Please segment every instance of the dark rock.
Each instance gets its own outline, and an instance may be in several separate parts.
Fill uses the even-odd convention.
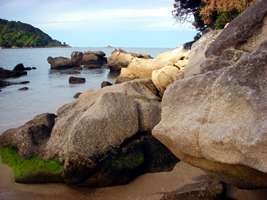
[[[183,188],[176,190],[178,191],[171,192],[164,194],[161,200],[221,200],[225,199],[223,195],[224,190],[223,185],[219,182],[215,180],[208,180],[208,179],[193,184],[187,185],[186,184]]]
[[[50,137],[51,131],[54,125],[56,116],[55,114],[46,113],[44,114],[38,115],[28,122],[22,126],[17,128],[10,129],[1,134],[0,135],[0,147],[13,147],[17,149],[19,154],[22,156],[26,157],[30,157],[33,155],[37,155],[40,150]]]
[[[35,67],[30,68],[33,70],[34,70],[38,69]]]
[[[23,64],[21,63],[19,64],[18,64],[14,67],[13,71],[25,71],[25,68]]]
[[[12,78],[16,78],[24,75],[27,75],[27,72],[23,71],[19,71],[9,70],[2,68],[0,68],[0,79]]]
[[[18,64],[14,67],[13,71],[28,71],[34,69],[31,67],[23,67],[25,66],[21,63],[19,64]]]
[[[23,87],[18,89],[20,91],[25,91],[30,89],[27,87]]]
[[[31,82],[28,81],[16,82],[12,82],[1,80],[0,81],[0,88],[12,85],[27,84]]]
[[[107,58],[105,57],[105,53],[101,51],[87,51],[89,52],[85,52],[83,55],[82,61],[82,65],[86,68],[99,68],[105,65],[106,65],[107,61]]]
[[[72,97],[76,99],[80,97],[79,96],[83,93],[79,92],[77,93]]]
[[[81,66],[82,61],[83,57],[83,53],[78,51],[74,51],[73,53],[72,51],[71,57],[71,61],[73,64],[73,65],[77,66]]]
[[[81,77],[75,77],[71,76],[70,78],[69,76],[69,83],[72,84],[81,84],[86,82],[86,79]]]
[[[31,82],[29,81],[21,81],[23,82],[13,83],[16,84],[29,84]]]
[[[113,84],[107,81],[103,81],[101,84],[101,88],[108,87],[106,86],[111,86]]]
[[[79,68],[81,67],[79,63],[77,64],[78,63],[73,63],[71,60],[71,59],[64,57],[58,57],[52,58],[54,57],[48,57],[48,59],[47,60],[51,67],[51,69],[58,70],[74,68]]]

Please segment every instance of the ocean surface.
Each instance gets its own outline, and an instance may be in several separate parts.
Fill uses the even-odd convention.
[[[13,79],[6,79],[10,81],[18,82],[23,81],[30,81],[30,83],[26,85],[13,85],[1,89],[0,96],[0,134],[7,129],[17,127],[23,124],[34,117],[35,115],[47,112],[51,112],[55,113],[59,107],[74,100],[73,97],[77,92],[82,92],[88,90],[92,90],[99,89],[102,81],[113,81],[114,77],[109,74],[109,70],[104,68],[98,69],[82,70],[80,74],[74,74],[74,76],[86,77],[86,84],[70,85],[68,82],[68,78],[72,75],[66,73],[51,71],[50,66],[47,62],[47,57],[52,56],[52,57],[59,56],[69,57],[73,51],[102,50],[109,56],[113,50],[112,48],[36,48],[32,49],[0,49],[0,66],[9,69],[13,69],[16,64],[23,63],[25,67],[36,67],[37,70],[28,71],[28,75]],[[133,52],[144,53],[148,53],[153,56],[169,49],[155,48],[124,48],[125,50]],[[25,86],[30,88],[26,91],[19,91],[18,89]]]

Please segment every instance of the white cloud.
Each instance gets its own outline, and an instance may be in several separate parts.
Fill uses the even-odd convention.
[[[134,30],[174,30],[185,30],[192,29],[192,26],[188,23],[182,24],[178,24],[172,16],[171,12],[171,8],[167,7],[157,7],[153,8],[131,9],[127,8],[113,9],[96,10],[92,10],[72,12],[67,12],[57,13],[57,15],[51,15],[45,18],[40,26],[51,29],[66,29],[80,28],[87,29],[91,28],[92,30],[96,28],[98,29],[106,29],[114,27],[121,29]]]

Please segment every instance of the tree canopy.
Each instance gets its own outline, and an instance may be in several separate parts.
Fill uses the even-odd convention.
[[[174,6],[173,15],[180,21],[190,20],[190,18],[194,18],[193,24],[198,30],[203,31],[207,28],[221,29],[229,22],[232,20],[252,4],[256,0],[174,0]]]

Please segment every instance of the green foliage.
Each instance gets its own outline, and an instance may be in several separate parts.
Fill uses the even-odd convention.
[[[45,175],[52,177],[52,176],[57,177],[61,177],[63,173],[63,166],[58,161],[52,160],[44,160],[36,156],[30,157],[32,158],[26,159],[22,158],[16,151],[15,149],[7,147],[3,148],[0,148],[0,156],[2,160],[2,162],[8,165],[12,168],[16,180],[31,180],[40,176],[45,179]]]
[[[1,19],[0,20],[0,46],[9,48],[10,47],[50,47],[65,46],[60,41],[54,40],[48,35],[43,32],[39,29],[32,26],[31,25],[20,22],[9,21]]]
[[[216,20],[214,25],[215,29],[223,29],[227,23],[228,23],[233,20],[233,19],[239,15],[238,11],[233,11],[231,12],[222,12],[217,15]]]

